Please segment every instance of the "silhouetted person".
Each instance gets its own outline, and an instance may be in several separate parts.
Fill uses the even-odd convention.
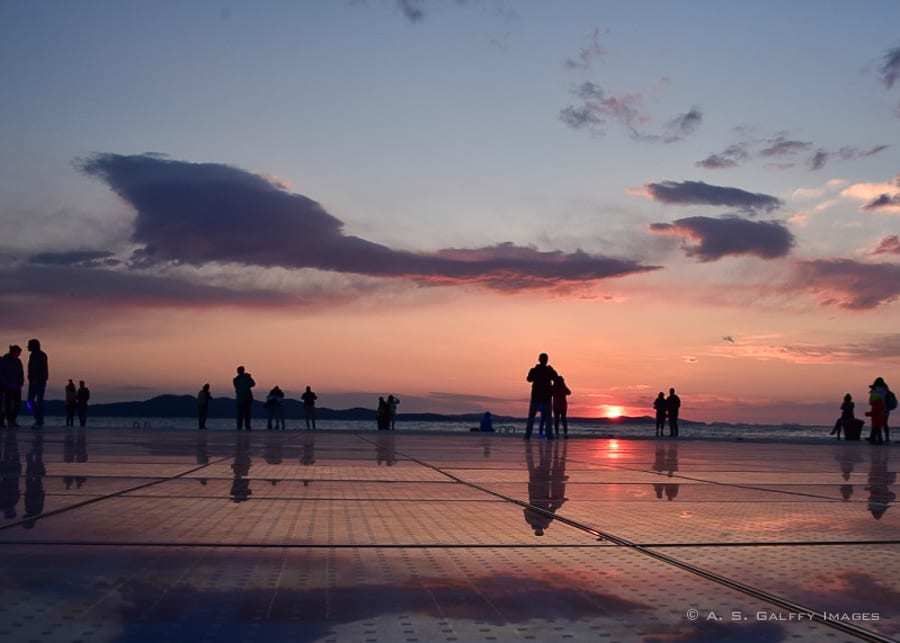
[[[479,429],[482,432],[494,432],[493,423],[493,418],[491,412],[485,412],[482,416]]]
[[[661,390],[653,403],[653,407],[655,411],[656,427],[655,437],[663,437],[667,410],[665,395]]]
[[[274,421],[275,430],[284,430],[285,426],[283,408],[284,393],[277,385],[271,390],[267,396],[265,406],[267,413],[267,430],[272,430]]]
[[[18,345],[11,345],[8,352],[0,360],[0,386],[3,400],[2,413],[6,425],[11,428],[18,428],[17,419],[21,403],[21,393],[24,382],[24,371],[20,356],[22,351]]]
[[[534,446],[529,443],[526,453],[526,462],[529,474],[528,490],[530,507],[525,508],[523,512],[525,520],[532,528],[535,536],[543,536],[545,531],[553,520],[550,514],[552,505],[550,471],[551,463],[550,444],[542,444],[538,446],[538,461],[536,465],[533,451]]]
[[[65,389],[65,407],[66,419],[65,423],[66,427],[74,427],[74,420],[77,408],[76,387],[72,379],[69,379]]]
[[[76,401],[80,427],[85,427],[87,418],[88,403],[90,399],[90,391],[83,380],[79,382],[79,387],[76,392]]]
[[[48,358],[45,352],[41,350],[40,342],[36,339],[29,339],[27,346],[30,353],[28,365],[28,395],[27,399],[34,417],[34,428],[41,428],[44,423],[44,399],[46,391],[47,382],[49,378]]]
[[[395,430],[395,424],[397,413],[397,408],[400,402],[399,398],[395,397],[391,393],[388,397],[386,401],[388,412],[388,417],[389,419],[388,426],[391,430]]]
[[[233,476],[232,485],[230,493],[233,502],[238,503],[247,501],[252,493],[250,486],[249,473],[251,464],[249,436],[239,435],[236,445],[234,459],[232,464]]]
[[[885,423],[887,411],[887,394],[888,390],[883,378],[879,377],[870,386],[869,402],[871,410],[865,413],[871,418],[871,432],[868,441],[873,444],[883,444],[884,441],[882,433]]]
[[[843,430],[848,440],[849,434],[852,430],[853,422],[855,418],[854,412],[855,408],[855,403],[853,402],[851,394],[847,393],[844,397],[840,407],[841,415],[837,420],[830,434],[836,436],[836,439],[840,439]]]
[[[24,511],[25,520],[22,525],[25,529],[31,529],[36,524],[36,520],[44,511],[45,492],[42,479],[46,476],[46,468],[43,461],[43,436],[39,433],[34,433],[31,450],[26,455],[26,483]]]
[[[542,436],[546,426],[548,438],[550,434],[550,423],[552,392],[552,387],[557,377],[557,373],[548,363],[549,359],[547,353],[540,353],[538,360],[538,364],[529,370],[525,381],[532,383],[531,394],[528,417],[526,428],[525,439],[531,439],[535,416],[539,411],[541,416],[539,431]]]
[[[249,373],[246,373],[243,366],[237,367],[237,374],[233,381],[235,391],[236,403],[236,418],[237,430],[245,429],[249,432],[251,429],[252,404],[253,400],[252,389],[255,385],[255,382]]]
[[[666,409],[669,422],[670,437],[678,437],[678,420],[680,411],[681,401],[674,388],[669,388],[669,395],[666,399]]]
[[[0,460],[0,509],[7,520],[15,518],[17,513],[16,508],[21,496],[20,487],[20,479],[22,468],[18,447],[16,431],[10,431],[5,434],[2,445],[3,451]]]
[[[207,430],[206,423],[208,416],[209,405],[211,400],[210,383],[205,383],[197,395],[197,407],[198,429],[201,430]]]
[[[389,428],[389,411],[387,403],[384,397],[379,397],[378,406],[376,412],[376,421],[378,430],[385,430]]]
[[[559,432],[560,422],[562,422],[564,433],[564,437],[567,438],[567,416],[568,402],[567,397],[573,392],[566,386],[565,379],[559,375],[553,384],[551,393],[552,399],[553,425],[555,436],[559,438]]]
[[[878,520],[884,515],[890,504],[896,500],[896,494],[892,491],[892,487],[897,481],[897,473],[888,471],[888,453],[884,450],[872,450],[870,470],[866,490],[869,491],[868,508],[873,517]]]
[[[300,396],[303,403],[306,429],[308,429],[316,430],[316,406],[315,406],[318,396],[312,391],[310,386],[306,386],[305,392]]]

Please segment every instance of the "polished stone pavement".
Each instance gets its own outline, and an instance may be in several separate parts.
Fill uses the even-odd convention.
[[[490,641],[511,640],[670,641],[893,640],[900,636],[900,507],[896,507],[896,448],[840,443],[805,444],[589,439],[547,442],[507,436],[326,432],[194,433],[170,430],[70,430],[52,427],[39,434],[25,428],[1,434],[0,483],[0,641]]]

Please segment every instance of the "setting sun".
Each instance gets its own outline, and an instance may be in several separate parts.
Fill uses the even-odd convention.
[[[603,412],[603,416],[607,418],[616,418],[620,417],[624,415],[625,411],[624,407],[620,406],[612,405],[605,405],[601,408]]]

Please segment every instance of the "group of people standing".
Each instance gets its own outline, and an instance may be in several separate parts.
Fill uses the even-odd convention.
[[[653,403],[653,407],[655,412],[656,428],[655,437],[663,437],[665,424],[667,419],[669,424],[669,437],[678,437],[679,433],[678,421],[681,404],[680,398],[676,393],[674,388],[670,388],[668,398],[661,390]]]
[[[871,430],[867,441],[873,444],[884,444],[890,442],[889,416],[892,411],[897,409],[898,403],[895,393],[891,391],[882,377],[877,377],[869,387],[869,400],[870,410],[864,414],[871,419]],[[844,397],[840,408],[841,415],[836,422],[831,433],[840,439],[842,431],[846,440],[858,440],[865,421],[855,418],[855,402],[848,392]]]
[[[256,382],[244,366],[238,366],[233,380],[236,408],[236,430],[251,431],[252,408],[254,399],[253,392]],[[269,392],[263,405],[267,416],[267,430],[285,430],[284,402],[286,397],[282,389],[276,385]],[[210,384],[205,383],[197,395],[197,417],[199,430],[206,430],[210,403],[212,399]],[[311,386],[306,386],[305,392],[300,396],[303,404],[306,428],[316,430],[316,406],[317,394],[311,390]]]
[[[397,408],[400,402],[399,398],[390,393],[386,398],[380,396],[376,412],[376,421],[378,430],[394,430],[397,413]]]
[[[540,412],[539,435],[548,439],[553,439],[554,435],[559,438],[560,423],[563,427],[563,437],[568,438],[567,413],[568,397],[572,392],[567,386],[565,380],[549,363],[549,356],[545,353],[541,353],[538,358],[538,363],[529,370],[525,380],[532,385],[526,431],[524,436],[526,440],[531,438],[536,415]]]
[[[20,357],[23,349],[17,345],[10,345],[7,353],[0,358],[0,395],[2,395],[2,417],[0,417],[0,426],[19,427],[17,421],[22,401],[22,390],[26,381],[25,372]],[[40,341],[36,339],[29,339],[26,346],[30,354],[27,369],[28,390],[27,395],[27,404],[34,416],[34,428],[41,428],[44,423],[44,399],[49,376],[48,359],[46,353],[41,348]]]

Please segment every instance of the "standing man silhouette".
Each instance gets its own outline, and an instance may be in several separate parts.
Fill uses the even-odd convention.
[[[666,399],[666,409],[669,421],[670,437],[678,437],[678,418],[680,410],[681,401],[674,388],[669,388],[669,395]]]
[[[311,427],[314,431],[316,428],[316,410],[315,403],[317,399],[317,395],[312,391],[310,386],[306,386],[305,391],[301,396],[301,399],[303,403],[306,428],[308,431]]]
[[[233,381],[236,398],[236,418],[237,430],[244,428],[248,431],[251,431],[250,421],[251,421],[253,397],[252,392],[255,382],[250,374],[245,372],[244,365],[237,367],[237,374]]]
[[[44,398],[49,377],[48,360],[46,353],[41,350],[41,345],[39,339],[30,339],[27,345],[30,355],[28,365],[28,395],[27,399],[34,416],[34,428],[42,428],[44,423]]]
[[[198,430],[206,430],[206,423],[208,415],[209,404],[211,400],[210,384],[206,382],[198,393],[197,398],[198,416]]]
[[[553,385],[558,376],[556,372],[548,363],[549,358],[546,353],[541,353],[538,358],[538,364],[529,370],[526,381],[531,383],[532,387],[525,439],[530,439],[533,429],[535,415],[539,411],[541,416],[539,433],[544,436],[544,429],[547,428],[547,438],[552,439],[551,422],[551,404]]]

